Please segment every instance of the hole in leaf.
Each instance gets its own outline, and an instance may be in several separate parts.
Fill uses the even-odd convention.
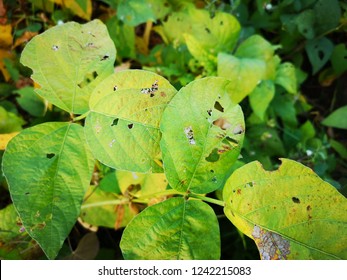
[[[300,203],[300,199],[296,197],[292,197],[292,201],[295,203],[299,204]]]
[[[30,193],[31,192],[26,192],[25,195],[29,195]]]
[[[47,153],[46,156],[49,160],[50,159],[54,157],[55,155],[55,153]]]
[[[211,33],[210,29],[206,27],[205,30],[206,32],[210,34]]]
[[[214,108],[219,111],[222,112],[224,112],[224,109],[221,104],[217,101],[216,101],[214,105]]]
[[[241,124],[237,125],[233,130],[233,134],[236,135],[242,134],[244,131],[244,129]]]
[[[101,59],[100,61],[104,61],[108,59],[109,59],[109,55],[105,54]]]
[[[113,88],[113,89],[115,92],[118,88],[116,84]]]
[[[112,126],[116,126],[118,124],[119,118],[115,118],[117,119],[114,119],[111,125]]]
[[[218,153],[218,149],[216,148],[214,149],[213,149],[211,153],[210,153],[208,157],[204,158],[207,160],[205,161],[211,162],[215,162],[219,160],[220,156]]]
[[[312,210],[311,206],[309,204],[306,208],[307,212],[308,211]]]
[[[213,173],[214,173],[214,170],[211,169],[210,172]]]
[[[133,124],[131,123],[132,124],[128,124],[128,128],[131,129],[133,128]]]
[[[325,56],[323,51],[321,50],[319,50],[317,54],[320,60],[323,60]]]
[[[230,128],[231,126],[231,125],[227,120],[223,118],[220,118],[216,120],[213,123],[213,125],[220,127],[222,130],[226,130]]]
[[[185,132],[186,136],[189,141],[189,142],[191,145],[195,145],[196,143],[194,138],[194,134],[191,126],[188,127],[187,126],[184,130],[184,134]]]
[[[210,110],[207,110],[208,115],[211,116],[212,114],[212,109],[208,109]]]
[[[212,180],[213,183],[217,183],[217,178],[215,177],[213,177]]]
[[[238,144],[238,141],[228,136],[227,135],[225,139],[229,142],[236,144]]]
[[[59,46],[55,45],[53,45],[52,48],[53,51],[55,51],[59,50]]]

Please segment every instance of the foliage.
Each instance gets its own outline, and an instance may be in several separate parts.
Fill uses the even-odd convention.
[[[319,0],[279,1],[277,5],[264,1],[201,1],[197,0],[99,1],[44,1],[32,0],[17,6],[16,1],[0,2],[0,150],[1,163],[4,176],[0,177],[0,258],[11,259],[28,258],[106,258],[104,230],[120,235],[110,243],[120,243],[121,254],[110,257],[133,259],[200,259],[243,258],[282,259],[346,259],[346,239],[343,233],[347,223],[346,208],[346,163],[347,153],[345,132],[347,115],[345,103],[346,47],[343,40],[346,30],[347,5],[342,1]]]

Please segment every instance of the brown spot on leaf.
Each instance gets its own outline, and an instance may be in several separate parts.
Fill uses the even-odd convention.
[[[311,211],[312,209],[310,205],[309,204],[306,208],[307,211]]]
[[[222,130],[226,130],[230,128],[231,126],[231,125],[227,120],[223,118],[220,118],[216,120],[213,123],[213,125],[220,127]]]
[[[238,195],[241,195],[241,189],[238,189],[237,192]]]
[[[255,225],[253,229],[252,235],[258,248],[260,255],[261,259],[266,260],[274,260],[278,259],[280,260],[287,259],[287,257],[290,253],[290,242],[282,237],[282,236],[276,233],[263,229],[256,225]]]

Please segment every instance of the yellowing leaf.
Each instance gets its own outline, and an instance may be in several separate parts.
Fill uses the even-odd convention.
[[[68,9],[74,14],[84,19],[89,20],[91,19],[92,9],[92,5],[91,0],[50,0],[50,1],[67,8]]]
[[[12,26],[9,24],[6,25],[0,25],[0,35],[1,33],[0,40],[0,47],[5,48],[11,47],[13,38],[12,35]]]
[[[16,48],[18,46],[22,45],[22,44],[27,42],[32,38],[38,34],[38,32],[34,32],[26,31],[22,36],[16,39],[14,45],[13,43],[12,49]]]
[[[8,143],[13,137],[19,133],[20,132],[11,132],[13,133],[4,134],[0,134],[0,150],[5,150],[6,147]]]
[[[256,242],[262,259],[347,259],[347,199],[328,183],[324,181],[309,168],[297,162],[287,159],[282,159],[282,164],[277,171],[265,171],[259,162],[252,162],[236,170],[231,176],[224,187],[223,196],[226,205],[224,211],[228,218],[237,228]]]
[[[6,58],[10,58],[12,57],[12,53],[9,51],[2,49],[0,49],[0,71],[3,75],[6,82],[10,80],[11,77],[8,71],[5,66],[4,62],[2,61]]]

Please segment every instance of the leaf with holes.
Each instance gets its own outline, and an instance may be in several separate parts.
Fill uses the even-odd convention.
[[[282,159],[282,164],[277,171],[265,171],[259,162],[252,162],[240,168],[233,173],[224,187],[223,198],[226,204],[224,211],[228,218],[237,228],[256,242],[262,259],[347,259],[347,239],[346,235],[347,227],[347,199],[332,186],[318,177],[311,169],[289,159]]]
[[[33,70],[32,79],[41,86],[35,91],[53,104],[70,113],[81,114],[87,112],[89,108],[88,104],[90,96],[95,86],[108,76],[113,73],[113,65],[115,60],[116,52],[113,42],[110,38],[104,24],[100,20],[95,20],[83,25],[73,22],[66,23],[62,25],[54,27],[39,35],[34,37],[26,46],[22,53],[21,59],[21,63]]]
[[[240,106],[232,102],[230,96],[234,93],[230,91],[231,83],[226,79],[219,77],[210,77],[194,81],[181,89],[164,112],[160,128],[162,132],[161,146],[165,172],[170,185],[180,191],[192,191],[198,193],[208,193],[223,186],[231,171],[231,167],[239,155],[244,136],[245,125],[242,111]]]
[[[82,127],[76,124],[66,123],[44,123],[24,130],[10,141],[3,156],[3,171],[8,183],[12,200],[26,230],[31,237],[36,240],[49,258],[54,259],[78,217],[82,200],[90,181],[94,165],[94,160],[86,143]]]
[[[159,124],[164,110],[171,99],[176,94],[176,89],[164,78],[152,72],[140,70],[127,70],[116,73],[108,78],[97,87],[91,97],[90,104],[91,112],[86,119],[85,131],[88,142],[96,158],[106,165],[116,169],[126,170],[145,173],[150,171],[155,172],[162,172],[159,143],[161,136],[159,129]]]
[[[154,205],[147,208],[134,218],[126,228],[123,234],[120,245],[123,255],[125,259],[161,259],[172,260],[193,259],[197,260],[206,259],[219,259],[220,255],[220,236],[218,222],[215,214],[212,208],[205,203],[199,200],[187,200],[181,197],[171,198],[163,202]]]
[[[312,72],[313,75],[317,73],[329,60],[332,54],[334,47],[333,43],[328,38],[324,37],[322,37],[322,38],[310,40],[307,43],[305,49],[313,69]]]

